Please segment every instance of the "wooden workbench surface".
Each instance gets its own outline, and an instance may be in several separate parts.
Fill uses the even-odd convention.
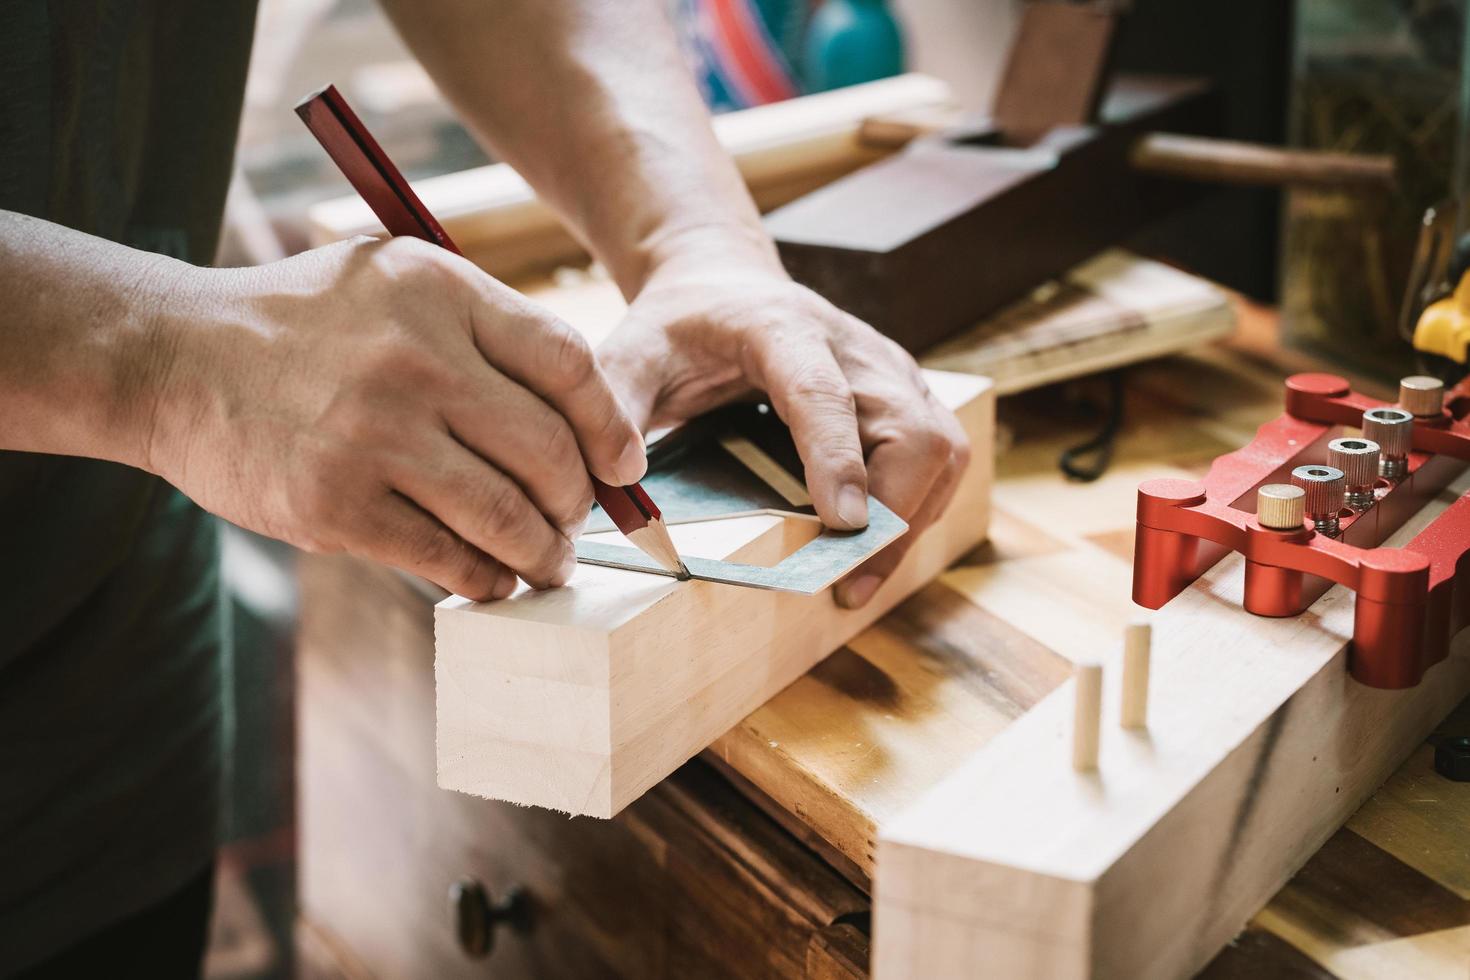
[[[990,541],[743,721],[705,753],[757,801],[861,886],[871,874],[878,828],[1064,679],[1075,661],[1116,640],[1135,610],[1129,599],[1136,486],[1144,479],[1167,476],[1201,477],[1214,457],[1247,443],[1258,425],[1280,412],[1283,376],[1319,365],[1274,349],[1274,320],[1259,310],[1243,309],[1242,329],[1231,343],[1129,370],[1126,416],[1111,469],[1090,485],[1066,482],[1057,469],[1057,455],[1098,427],[1097,410],[1051,389],[1002,402]],[[1453,784],[1434,775],[1427,745],[1319,852],[1205,973],[1209,976],[1470,977],[1470,784]],[[614,323],[620,305],[604,284],[579,280],[533,292],[596,338]],[[1461,708],[1459,729],[1470,727],[1470,711]]]

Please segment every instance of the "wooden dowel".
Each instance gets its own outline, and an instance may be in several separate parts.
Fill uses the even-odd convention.
[[[927,105],[866,117],[859,124],[857,139],[860,145],[876,150],[897,151],[915,139],[956,126],[964,116],[956,107]]]
[[[1122,727],[1130,729],[1147,728],[1147,705],[1148,701],[1151,643],[1151,626],[1146,623],[1132,623],[1125,628],[1124,643],[1122,698],[1120,721]]]
[[[1079,772],[1095,770],[1098,764],[1102,683],[1102,668],[1100,664],[1080,664],[1075,671],[1075,696],[1072,765]]]
[[[1135,168],[1157,174],[1211,182],[1251,185],[1285,185],[1345,190],[1386,190],[1395,184],[1395,162],[1392,156],[1341,153],[1279,148],[1244,142],[1154,132],[1140,138],[1133,148],[1131,160]]]

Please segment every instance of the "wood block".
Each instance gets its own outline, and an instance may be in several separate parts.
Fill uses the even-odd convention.
[[[865,921],[870,901],[697,761],[685,766],[612,821],[568,820],[562,815],[444,792],[435,785],[432,587],[385,567],[345,555],[305,556],[301,563],[303,614],[298,650],[298,820],[300,917],[297,930],[317,971],[300,974],[311,980],[482,980],[492,978],[699,978],[793,980],[866,977],[868,937],[840,926]],[[530,893],[536,914],[528,934],[499,926],[489,958],[472,960],[459,946],[446,894],[452,881],[476,879],[497,898],[516,885]],[[847,962],[863,963],[862,971],[843,971]],[[812,973],[814,956],[826,972]]]
[[[1227,558],[1154,616],[1149,729],[1122,731],[1108,724],[1097,773],[1078,774],[1067,763],[1074,689],[1069,681],[1012,724],[881,833],[876,874],[875,977],[971,977],[979,965],[1007,977],[1179,977],[1198,971],[1381,783],[1470,689],[1470,646],[1464,633],[1418,687],[1397,692],[1370,688],[1350,680],[1344,663],[1353,625],[1352,594],[1335,588],[1300,617],[1267,620],[1242,611],[1242,559]],[[1406,541],[1470,486],[1464,477],[1388,542]],[[1103,699],[1105,719],[1118,702],[1116,689]]]
[[[917,353],[973,323],[1183,204],[1196,200],[1200,192],[1187,184],[1139,174],[1129,163],[1130,148],[1142,133],[1160,129],[1190,133],[1209,132],[1214,126],[1215,102],[1202,84],[1185,80],[1120,78],[1112,83],[1098,126],[1059,127],[1024,149],[1004,145],[1001,131],[981,125],[972,132],[942,134],[913,141],[903,152],[853,173],[767,215],[766,226],[777,242],[784,264],[796,279]]]
[[[987,523],[992,470],[993,388],[986,378],[927,371],[930,387],[957,415],[972,441],[972,462],[946,515],[917,541],[897,571],[863,610],[841,610],[827,594],[805,596],[670,579],[585,565],[567,588],[542,592],[524,591],[498,602],[477,603],[454,596],[438,605],[435,616],[439,785],[447,789],[575,813],[609,818],[983,539]],[[671,527],[681,552],[754,563],[773,563],[810,538],[816,527],[810,520],[761,515]]]

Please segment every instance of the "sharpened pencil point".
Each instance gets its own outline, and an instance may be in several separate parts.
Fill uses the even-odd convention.
[[[628,532],[627,536],[631,542],[679,580],[686,580],[691,577],[688,568],[679,555],[668,531],[662,520],[655,518],[644,527]]]

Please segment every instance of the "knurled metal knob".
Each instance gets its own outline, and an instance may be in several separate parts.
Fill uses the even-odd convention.
[[[1399,390],[1399,406],[1418,418],[1439,416],[1443,408],[1444,387],[1443,382],[1436,378],[1427,376],[1410,376],[1401,379]]]
[[[1301,528],[1305,519],[1305,491],[1297,486],[1286,484],[1269,484],[1258,489],[1257,504],[1257,519],[1263,527],[1278,530],[1296,530]]]
[[[1305,493],[1304,509],[1307,517],[1311,519],[1319,532],[1331,536],[1338,532],[1339,515],[1345,505],[1346,482],[1342,470],[1328,465],[1311,464],[1295,468],[1290,476],[1292,484],[1303,489]]]
[[[1396,480],[1403,477],[1406,467],[1406,459],[1412,444],[1414,416],[1406,409],[1386,406],[1367,410],[1363,413],[1362,434],[1365,439],[1378,443],[1380,450],[1380,476]]]
[[[1332,440],[1328,445],[1328,465],[1342,471],[1345,479],[1345,501],[1347,506],[1358,511],[1368,509],[1374,502],[1373,488],[1378,478],[1380,454],[1379,444],[1369,439],[1348,437]]]

